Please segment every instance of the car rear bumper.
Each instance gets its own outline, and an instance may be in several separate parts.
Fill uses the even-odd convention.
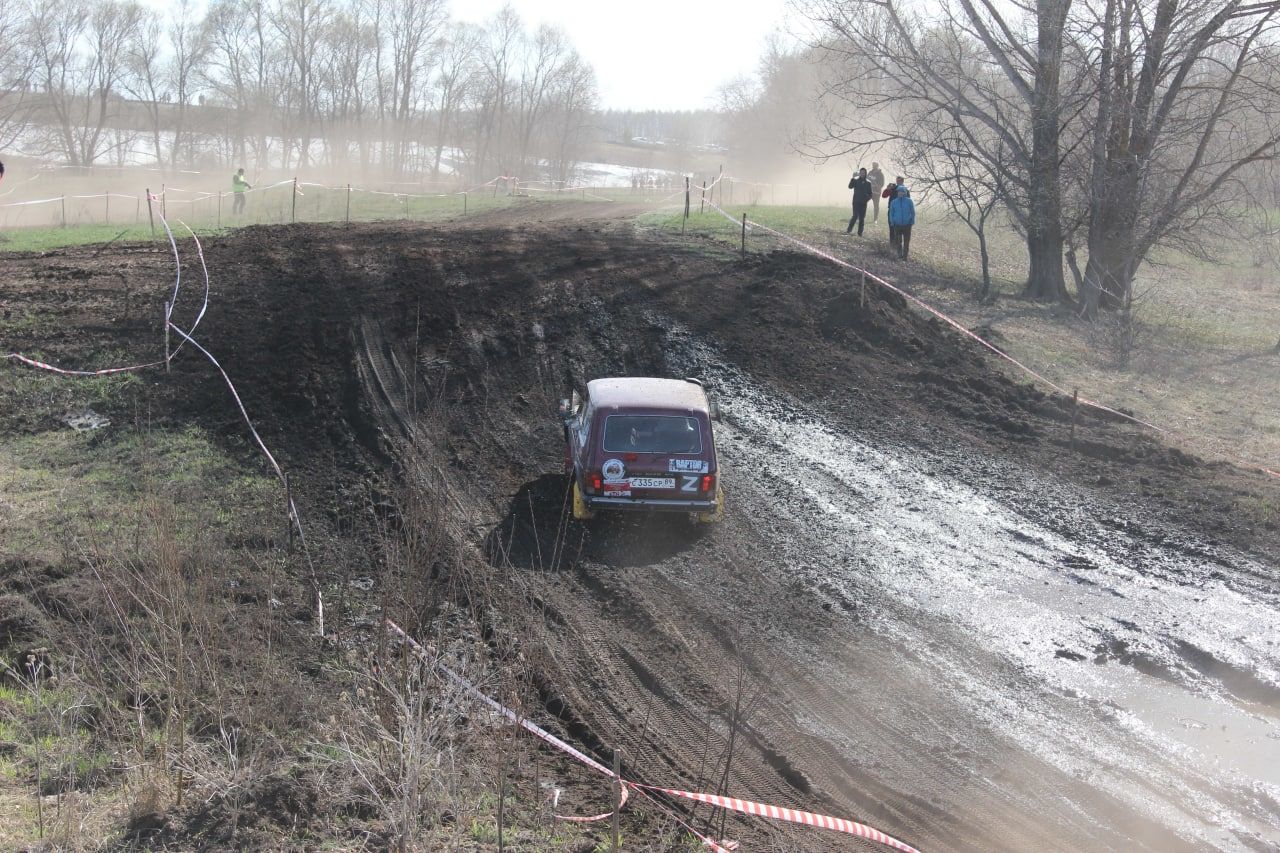
[[[689,500],[646,498],[616,498],[583,494],[583,500],[590,509],[609,509],[684,512],[714,512],[717,506],[715,500]]]

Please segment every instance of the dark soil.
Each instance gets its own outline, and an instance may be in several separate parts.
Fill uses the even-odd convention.
[[[560,207],[555,223],[518,209],[463,224],[252,227],[207,242],[213,306],[197,334],[232,377],[263,438],[287,469],[328,579],[374,573],[369,536],[390,511],[385,496],[406,471],[425,465],[452,538],[489,569],[492,631],[511,637],[526,653],[532,684],[563,729],[603,754],[617,746],[637,778],[710,790],[722,782],[739,796],[847,814],[930,849],[1052,848],[1071,837],[1083,847],[1191,848],[1199,839],[1036,756],[992,721],[963,716],[957,691],[919,676],[932,652],[886,634],[886,618],[926,625],[899,600],[876,597],[871,576],[894,561],[861,544],[858,523],[834,538],[823,533],[795,486],[768,469],[790,449],[766,447],[750,418],[762,412],[805,433],[811,422],[995,502],[1036,532],[1011,529],[1001,547],[1050,534],[1073,544],[1162,554],[1153,567],[1200,557],[1228,563],[1222,584],[1246,596],[1275,583],[1276,532],[1238,511],[1241,498],[1276,501],[1276,486],[1261,475],[1190,457],[1115,419],[1082,409],[1071,449],[1072,403],[1007,378],[978,347],[878,290],[866,293],[828,263],[788,251],[737,257],[641,232],[626,222],[575,219]],[[678,518],[607,518],[587,526],[567,521],[555,401],[590,378],[609,375],[687,375],[691,370],[726,377],[712,388],[726,403],[725,447],[731,519],[721,530],[698,530]],[[0,257],[0,305],[37,322],[0,325],[6,349],[40,352],[60,365],[86,366],[108,351],[138,361],[155,358],[172,260],[141,246]],[[207,426],[252,465],[260,466],[224,384],[196,353],[185,352],[169,374],[149,373],[145,392],[154,418]],[[961,649],[974,666],[1023,684],[1030,676],[952,623],[925,629],[931,647]],[[830,837],[731,818],[727,835],[780,849],[829,849]],[[57,429],[52,413],[3,409],[0,430]],[[199,297],[190,249],[175,321],[184,326]],[[1228,680],[1248,679],[1248,701],[1275,709],[1275,696],[1256,675],[1232,670]],[[378,590],[333,618],[359,632]],[[1091,666],[1092,649],[1047,652],[1052,665]],[[836,659],[846,683],[822,683],[814,674]],[[288,784],[262,795],[293,797]],[[909,758],[920,774],[894,769]]]

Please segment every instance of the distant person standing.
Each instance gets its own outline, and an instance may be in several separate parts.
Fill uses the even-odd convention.
[[[907,187],[900,183],[896,187],[896,195],[889,207],[888,214],[889,223],[894,236],[894,244],[901,260],[906,260],[908,256],[912,227],[915,222],[915,213],[914,204]]]
[[[878,162],[873,161],[871,169],[866,175],[871,185],[872,191],[873,222],[878,222],[878,217],[880,202],[880,196],[883,190],[885,183],[885,177],[879,166]]]
[[[245,210],[245,194],[247,190],[252,189],[252,185],[246,180],[244,168],[240,168],[237,173],[233,176],[232,184],[233,184],[232,190],[234,198],[233,209],[233,215],[241,215]]]
[[[898,186],[903,184],[904,180],[903,176],[897,176],[894,181],[886,186],[881,195],[882,199],[887,199],[886,210],[886,217],[889,223],[889,240],[891,245],[895,245],[894,234],[894,226],[892,218],[892,208],[893,204],[896,199],[896,191]]]
[[[853,190],[852,203],[852,216],[846,230],[846,235],[852,232],[856,222],[858,229],[858,236],[863,236],[867,204],[873,196],[872,186],[868,179],[867,169],[863,168],[851,178],[848,188]]]

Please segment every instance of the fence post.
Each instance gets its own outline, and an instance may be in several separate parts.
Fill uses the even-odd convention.
[[[346,197],[345,222],[350,223],[351,186],[349,182],[346,187]]]
[[[685,226],[689,217],[690,211],[690,178],[685,175],[685,199],[682,222],[682,236],[685,232]]]
[[[702,190],[700,200],[700,215],[705,213],[706,194],[706,179],[702,183]]]
[[[741,246],[742,257],[745,261],[746,256],[745,243],[747,227],[747,215],[744,211],[742,215]]]
[[[294,531],[292,511],[293,504],[290,480],[287,471],[283,476],[286,493],[286,520],[288,536],[288,548],[291,553],[294,546]]]
[[[65,193],[61,197],[61,227],[65,229],[67,227],[67,223],[65,199]]]
[[[620,773],[620,757],[616,748],[613,752],[612,768],[613,772],[613,802],[611,850],[616,853],[620,850],[620,811],[622,804],[622,787]]]
[[[1072,406],[1072,417],[1070,435],[1070,450],[1074,453],[1076,445],[1075,435],[1079,408],[1078,405],[1078,389],[1073,389]]]
[[[295,176],[292,182],[291,218],[291,222],[296,222],[297,192],[298,194],[297,183],[297,177]]]
[[[153,208],[153,197],[148,187],[145,191],[147,200],[149,219],[151,232],[153,237],[155,236],[155,230]]]

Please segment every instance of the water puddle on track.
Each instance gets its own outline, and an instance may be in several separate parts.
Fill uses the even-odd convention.
[[[708,382],[728,414],[716,432],[727,484],[757,507],[768,507],[776,535],[795,538],[798,566],[780,566],[786,572],[809,571],[876,614],[870,629],[893,638],[939,680],[951,680],[954,694],[982,724],[1058,770],[1114,798],[1198,846],[1244,850],[1243,837],[1265,847],[1280,841],[1280,592],[1238,578],[1266,578],[1269,571],[1242,553],[1219,547],[1196,557],[1090,521],[1087,506],[1070,507],[1071,489],[1058,488],[1059,501],[1081,532],[1070,538],[955,479],[932,473],[924,456],[874,448],[828,425],[794,399],[765,389],[678,328],[671,332],[669,360]],[[1027,474],[1027,489],[1055,490]],[[829,739],[832,721],[811,721]]]

